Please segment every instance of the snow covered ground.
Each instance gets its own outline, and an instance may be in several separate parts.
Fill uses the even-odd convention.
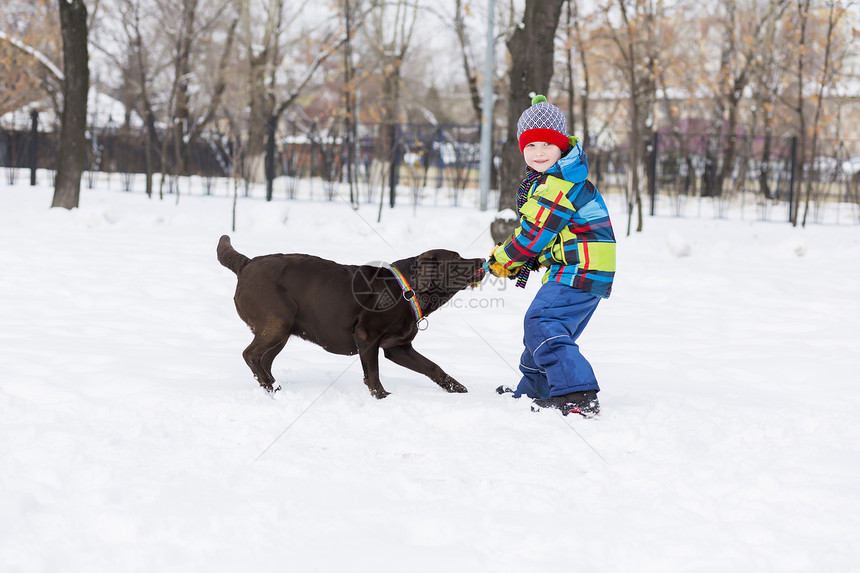
[[[77,210],[49,209],[52,191],[44,173],[40,187],[0,185],[0,572],[456,571],[761,572],[781,571],[854,572],[860,559],[860,226],[817,225],[797,230],[784,223],[694,218],[647,218],[644,232],[627,237],[618,199],[609,199],[619,237],[618,276],[612,298],[602,303],[580,342],[600,378],[602,414],[596,421],[529,410],[529,403],[495,395],[495,386],[516,383],[523,314],[539,284],[534,277],[524,292],[497,278],[463,293],[434,315],[414,345],[470,389],[469,394],[448,394],[418,375],[383,360],[381,381],[393,395],[379,402],[367,393],[357,358],[331,355],[301,340],[291,340],[273,367],[283,389],[272,399],[258,387],[240,354],[252,337],[232,306],[235,277],[214,258],[218,236],[229,233],[238,251],[251,256],[276,252],[307,252],[346,263],[390,261],[439,246],[482,257],[492,248],[487,226],[496,213],[439,206],[386,208],[378,225],[375,205],[353,211],[345,201],[238,199],[236,232],[231,230],[231,200],[221,188],[218,196],[157,199],[119,191],[119,180],[83,192]]]

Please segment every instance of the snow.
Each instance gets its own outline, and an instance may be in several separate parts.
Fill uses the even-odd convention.
[[[283,389],[272,398],[258,387],[240,354],[252,337],[232,306],[235,277],[214,258],[217,239],[228,232],[237,250],[249,256],[278,252],[306,252],[347,263],[393,260],[438,247],[482,257],[493,247],[487,227],[496,214],[467,207],[433,206],[386,208],[377,224],[377,206],[315,199],[263,201],[261,191],[239,199],[234,232],[228,185],[205,197],[195,190],[160,201],[121,191],[117,178],[83,190],[79,210],[49,209],[52,190],[43,172],[38,187],[0,185],[0,570],[5,572],[336,571],[626,571],[649,572],[851,571],[860,558],[860,394],[858,390],[860,314],[860,234],[856,225],[815,225],[808,228],[738,219],[648,217],[644,232],[626,237],[620,199],[608,197],[619,237],[619,272],[612,298],[602,303],[580,342],[600,378],[602,413],[596,420],[530,410],[528,401],[495,395],[495,386],[516,384],[523,314],[539,284],[533,277],[525,292],[498,278],[462,294],[429,318],[429,328],[416,339],[416,347],[470,389],[468,394],[446,394],[426,378],[382,360],[382,382],[392,395],[380,402],[369,396],[356,358],[331,355],[301,340],[291,340],[273,366]]]

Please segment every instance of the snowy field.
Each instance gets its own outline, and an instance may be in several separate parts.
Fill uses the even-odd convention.
[[[496,572],[857,572],[860,556],[860,225],[817,225],[797,230],[784,223],[713,219],[704,208],[699,218],[647,218],[644,232],[625,238],[626,219],[616,198],[609,201],[619,240],[619,272],[612,298],[602,303],[580,342],[601,381],[601,416],[594,420],[529,409],[529,402],[495,395],[495,386],[516,384],[524,312],[539,284],[533,276],[525,292],[498,278],[461,294],[432,316],[414,346],[469,388],[469,394],[447,394],[426,378],[382,360],[382,382],[392,396],[378,402],[366,391],[357,357],[336,356],[294,338],[273,365],[283,389],[272,399],[255,383],[240,354],[252,337],[232,305],[235,276],[217,263],[214,247],[224,232],[245,255],[300,251],[352,264],[400,259],[433,248],[450,248],[470,257],[487,255],[492,246],[487,227],[495,214],[468,207],[385,208],[380,224],[374,204],[353,211],[346,201],[239,199],[233,232],[230,196],[184,196],[161,201],[119,191],[119,181],[82,192],[79,210],[50,209],[51,185],[43,173],[41,187],[0,185],[0,572],[18,572]]]

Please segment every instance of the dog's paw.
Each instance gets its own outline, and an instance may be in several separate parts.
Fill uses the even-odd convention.
[[[281,385],[274,386],[270,384],[261,384],[261,386],[268,394],[273,395],[277,392],[281,390]]]
[[[370,392],[375,398],[379,399],[383,399],[389,395],[391,393],[383,389],[379,390],[375,390]]]
[[[439,385],[449,393],[467,393],[468,389],[457,381],[449,376],[446,376],[445,380]]]

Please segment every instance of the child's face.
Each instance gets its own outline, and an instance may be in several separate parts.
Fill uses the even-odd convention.
[[[523,150],[524,158],[527,165],[538,172],[544,172],[556,163],[561,158],[561,149],[556,145],[546,142],[531,142],[526,145]]]

